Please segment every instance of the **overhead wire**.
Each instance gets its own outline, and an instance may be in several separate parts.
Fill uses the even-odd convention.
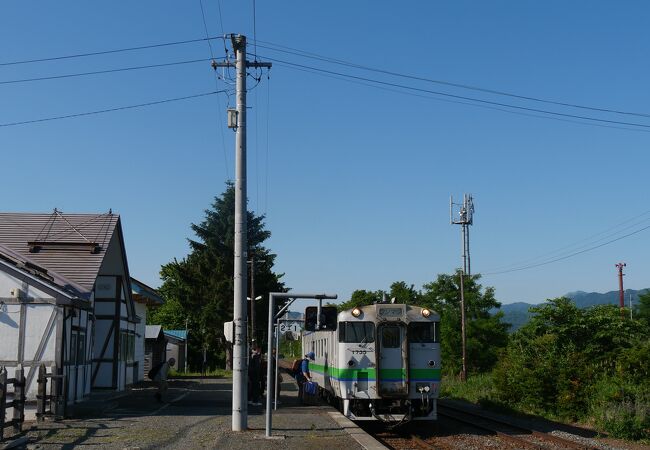
[[[264,58],[274,62],[282,63],[289,66],[303,68],[348,78],[407,90],[432,94],[445,97],[501,107],[562,117],[586,120],[601,123],[630,126],[631,127],[637,127],[650,130],[650,125],[646,124],[605,119],[581,115],[566,113],[510,104],[443,92],[437,91],[380,80],[348,74],[282,60],[275,58],[264,56]]]
[[[116,53],[143,50],[171,46],[202,42],[206,40],[226,39],[222,36],[212,36],[212,37],[170,42],[155,44],[123,48],[100,51],[73,54],[42,58],[30,59],[5,62],[0,62],[0,66],[5,66],[27,64],[32,63],[53,61],[69,59],[103,55]]]
[[[648,133],[650,130],[587,122],[558,117],[547,116],[520,111],[517,111],[488,105],[473,103],[466,101],[454,100],[447,98],[443,98],[406,91],[357,80],[347,78],[343,75],[339,76],[321,72],[317,70],[312,70],[308,68],[301,68],[275,61],[277,65],[295,70],[313,74],[319,76],[331,78],[372,88],[420,98],[455,104],[465,105],[477,108],[492,110],[520,116],[537,118],[562,122],[602,128],[618,129],[622,130]]]
[[[180,97],[164,99],[162,100],[118,107],[105,109],[72,114],[48,117],[44,118],[36,119],[6,123],[0,123],[0,127],[9,127],[57,120],[87,116],[125,110],[151,106],[203,97],[226,92],[222,90],[223,91],[215,91]]]
[[[230,179],[230,165],[225,145],[225,141],[221,111],[222,111],[220,98],[217,96],[217,122],[218,120],[217,128],[218,128],[221,140],[224,159],[225,178]],[[203,4],[203,0],[199,0],[200,8],[206,37],[212,62],[214,63],[215,59],[214,52],[209,38],[209,32]],[[216,90],[219,91],[218,76],[216,70],[216,66],[213,66],[214,72],[213,76]],[[222,26],[222,35],[223,33],[223,24]],[[224,38],[224,47],[226,47]]]
[[[481,273],[485,276],[501,274],[525,270],[542,266],[567,259],[599,248],[637,234],[650,228],[650,225],[647,226],[603,243],[560,257],[547,261],[507,270]]]
[[[650,220],[650,216],[629,225],[629,223],[649,214],[650,210],[638,215],[617,224],[604,230],[552,251],[543,253],[543,254],[514,263],[498,266],[488,270],[487,272],[495,272],[509,269],[515,267],[520,267],[541,260],[547,260],[570,253],[574,251],[579,250],[614,236],[624,231],[639,225]],[[598,239],[593,238],[604,235],[604,236]],[[614,232],[611,231],[620,229]]]
[[[262,41],[258,41],[257,46],[270,50],[294,55],[368,71],[378,73],[409,79],[443,85],[458,88],[508,97],[560,106],[582,109],[601,112],[644,117],[650,118],[650,114],[637,112],[619,110],[617,109],[582,105],[574,103],[556,101],[532,96],[528,96],[505,91],[452,82],[425,77],[401,73],[354,63],[347,61],[333,58],[302,50]]]
[[[34,82],[78,77],[89,76],[111,73],[131,71],[165,67],[190,64],[209,61],[211,60],[203,58],[205,59],[197,59],[155,64],[119,68],[85,72],[57,75],[29,78],[9,80],[0,80],[0,85]]]

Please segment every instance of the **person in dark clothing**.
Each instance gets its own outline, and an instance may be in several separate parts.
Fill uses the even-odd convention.
[[[260,406],[261,384],[262,379],[261,376],[262,369],[261,352],[259,345],[255,345],[253,352],[249,360],[248,374],[249,382],[249,392],[250,394],[248,403],[252,405]]]
[[[299,372],[296,375],[296,380],[298,385],[299,391],[298,396],[300,403],[303,403],[304,389],[304,383],[311,380],[311,374],[309,368],[309,360],[315,360],[315,356],[314,352],[310,352],[305,355],[305,357],[301,363]]]

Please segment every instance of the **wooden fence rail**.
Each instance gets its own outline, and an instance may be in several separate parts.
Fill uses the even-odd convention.
[[[64,377],[56,366],[53,368],[52,372],[48,374],[45,364],[41,364],[39,367],[37,383],[37,403],[36,414],[37,422],[43,422],[46,417],[52,417],[56,419],[62,418],[65,414],[65,390],[60,387],[66,383],[63,383]],[[50,394],[47,394],[47,389],[48,379],[52,379],[50,390]]]
[[[6,368],[0,366],[0,440],[4,439],[4,430],[9,427],[13,427],[15,433],[21,433],[24,420],[25,394],[25,380],[24,369],[20,367],[16,369],[14,378],[8,378]],[[13,416],[11,420],[6,420],[6,410],[13,407]],[[13,393],[8,392],[8,385],[13,385]],[[8,402],[8,395],[12,395],[12,399]]]

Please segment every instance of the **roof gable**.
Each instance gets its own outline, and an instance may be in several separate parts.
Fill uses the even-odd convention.
[[[110,212],[103,214],[64,214],[55,209],[52,214],[24,213],[0,213],[0,243],[14,252],[47,270],[56,273],[63,279],[70,281],[86,293],[91,292],[112,237],[119,225],[119,216]]]

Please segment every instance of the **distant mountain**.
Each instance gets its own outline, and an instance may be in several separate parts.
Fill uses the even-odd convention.
[[[495,309],[491,312],[503,311],[504,315],[502,322],[513,324],[509,331],[515,331],[526,323],[527,323],[532,314],[528,311],[530,307],[537,306],[544,303],[532,304],[520,302],[502,305],[500,309]],[[584,308],[597,305],[608,304],[619,304],[619,291],[612,291],[605,293],[597,293],[595,292],[589,293],[582,291],[576,291],[565,294],[565,297],[572,299],[579,308]],[[638,305],[639,295],[648,291],[649,289],[636,290],[628,289],[625,292],[625,303],[628,307],[631,294],[633,305]]]

